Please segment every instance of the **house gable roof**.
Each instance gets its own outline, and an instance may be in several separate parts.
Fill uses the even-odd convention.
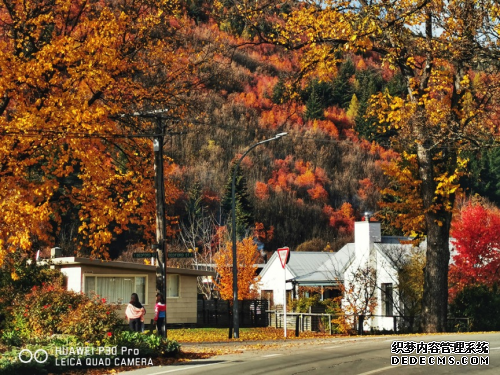
[[[110,261],[76,257],[62,257],[58,258],[54,258],[46,261],[38,261],[40,262],[44,262],[51,265],[59,267],[79,267],[87,265],[88,266],[96,266],[111,269],[124,269],[132,271],[143,271],[156,272],[156,266],[137,263],[117,261]],[[215,272],[201,270],[167,267],[167,274],[193,275],[194,276],[215,276]]]
[[[292,276],[291,281],[297,282],[301,285],[309,286],[324,285],[336,285],[343,277],[344,271],[354,255],[354,246],[347,246],[336,252],[298,252],[292,251],[290,255],[290,260],[286,267],[288,271]],[[278,261],[277,253],[274,253],[266,265],[261,273],[261,278],[267,273],[272,263]]]
[[[343,282],[345,270],[350,263],[351,263],[354,256],[354,244],[349,244],[353,246],[345,246],[337,252],[333,253],[322,253],[327,255],[319,267],[314,272],[307,274],[297,276],[295,279],[300,285],[308,286],[327,285],[336,285]]]

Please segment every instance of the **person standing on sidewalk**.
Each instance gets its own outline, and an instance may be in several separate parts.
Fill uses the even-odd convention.
[[[142,332],[142,327],[144,320],[144,316],[146,313],[145,309],[141,303],[140,303],[138,295],[136,293],[132,293],[130,301],[125,312],[131,330],[137,332]]]
[[[156,323],[157,331],[159,335],[163,336],[164,323],[166,318],[166,305],[164,297],[161,293],[157,293],[156,297],[155,314],[154,319]]]

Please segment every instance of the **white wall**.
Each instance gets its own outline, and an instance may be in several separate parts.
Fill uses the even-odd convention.
[[[387,259],[384,255],[377,251],[376,253],[377,285],[377,306],[374,315],[379,315],[374,318],[372,324],[372,328],[383,330],[393,330],[394,326],[394,321],[393,317],[381,317],[383,312],[382,301],[382,284],[392,283],[393,289],[393,315],[400,315],[400,312],[397,308],[399,301],[397,293],[398,279],[398,275],[392,264]]]
[[[283,269],[280,261],[277,256],[273,255],[268,266],[269,267],[264,275],[262,275],[260,283],[260,290],[272,290],[273,294],[274,304],[282,305],[284,301],[284,282],[285,278]],[[294,277],[287,269],[286,272],[286,280],[290,279]],[[286,290],[292,290],[292,285],[289,281],[286,285]]]
[[[82,271],[81,267],[70,267],[66,268],[61,268],[60,270],[67,278],[67,284],[68,282],[67,290],[70,290],[76,292],[82,292]]]

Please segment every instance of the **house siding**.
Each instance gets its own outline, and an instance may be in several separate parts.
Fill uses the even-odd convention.
[[[167,324],[178,324],[182,323],[195,324],[197,321],[197,282],[196,277],[183,275],[180,275],[179,286],[179,297],[167,298]]]
[[[146,309],[145,323],[149,324],[154,317],[154,308],[156,301],[156,268],[150,266],[134,264],[122,262],[98,262],[83,258],[57,258],[53,259],[52,267],[60,269],[66,276],[67,280],[67,288],[76,292],[83,292],[85,289],[85,276],[146,276],[146,296],[145,301],[141,301]],[[167,268],[168,274],[179,274],[179,297],[173,298],[167,298],[167,324],[196,324],[197,318],[197,276],[203,276],[212,275],[211,272],[186,269],[179,269],[179,270]],[[125,312],[128,300],[125,300],[119,306],[117,313],[126,323]]]
[[[143,304],[146,311],[145,322],[148,323],[154,318],[154,309],[156,298],[156,273],[155,271],[119,269],[112,267],[107,267],[86,265],[78,266],[73,267],[69,266],[60,268],[61,270],[68,278],[68,290],[72,290],[80,292],[85,290],[85,276],[108,276],[112,275],[121,276],[139,276],[143,275],[146,276],[146,300],[140,302]],[[117,311],[117,314],[125,320],[125,312],[128,301],[124,300]],[[81,285],[80,289],[73,287],[76,285]],[[80,273],[75,272],[77,269],[81,269]],[[80,277],[77,283],[76,277]]]

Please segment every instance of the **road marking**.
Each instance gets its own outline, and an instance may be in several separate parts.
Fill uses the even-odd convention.
[[[203,367],[218,364],[220,364],[220,362],[215,362],[217,363],[204,364],[198,365],[188,366],[181,368],[174,369],[168,370],[163,371],[150,374],[148,375],[157,375],[169,373],[174,372],[187,370],[195,368]]]
[[[272,357],[277,356],[281,356],[284,354],[270,354],[262,356],[263,357]]]
[[[399,367],[401,366],[388,366],[386,367],[385,367],[377,369],[362,373],[356,375],[368,375],[373,374],[387,370]]]

